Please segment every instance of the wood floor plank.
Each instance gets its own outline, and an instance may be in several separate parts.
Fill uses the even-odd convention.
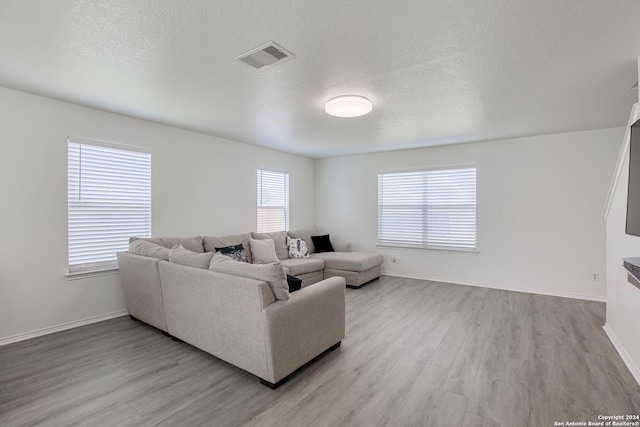
[[[454,364],[451,369],[445,386],[445,390],[464,396],[471,398],[472,394],[472,389],[474,385],[482,363],[482,356],[489,343],[480,336],[476,335],[475,330],[473,330],[468,333],[465,341],[459,351]]]
[[[465,342],[468,333],[472,326],[459,315],[458,314],[448,330],[445,337],[429,362],[430,364],[449,370],[455,362],[459,352]]]
[[[42,426],[171,426],[178,425],[255,426],[418,426],[459,425],[470,427],[552,426],[555,421],[595,421],[598,414],[640,413],[640,388],[602,329],[606,313],[601,303],[393,277],[383,277],[357,290],[346,290],[346,335],[341,347],[320,357],[291,375],[288,382],[275,391],[262,386],[254,376],[184,343],[174,342],[155,329],[123,317],[0,347],[0,423],[3,427]]]
[[[500,424],[492,420],[480,417],[480,416],[469,413],[467,413],[465,417],[464,422],[462,427],[500,427]]]
[[[604,403],[610,414],[618,414],[633,408],[631,413],[640,414],[640,406],[637,398],[640,394],[640,385],[628,385],[623,378],[623,377],[617,374],[617,369],[611,365],[607,358],[596,354],[587,354],[585,357],[589,372],[597,394],[597,399]]]
[[[433,427],[445,427],[458,426],[463,424],[466,415],[466,411],[469,402],[469,398],[445,391],[442,395],[437,405],[433,410],[430,415],[426,425]]]
[[[388,420],[387,425],[392,426],[404,425],[409,426],[426,426],[431,414],[437,407],[443,392],[443,387],[447,377],[446,371],[433,365],[426,365],[422,371],[418,376],[412,386],[402,397],[402,402],[389,409]]]
[[[58,426],[62,427],[69,426],[82,426],[91,427],[95,426],[110,427],[117,425],[121,421],[133,418],[137,416],[137,412],[126,403],[112,403],[107,406],[97,405],[93,404],[80,406],[65,412],[56,417],[48,418],[42,422],[43,426],[51,427]]]

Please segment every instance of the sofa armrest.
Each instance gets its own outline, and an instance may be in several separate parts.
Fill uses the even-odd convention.
[[[121,281],[129,314],[138,319],[163,331],[167,331],[166,319],[158,267],[159,259],[139,255],[121,251],[117,256]]]
[[[178,264],[167,261],[160,261],[159,266],[169,334],[258,376],[266,379],[270,370],[266,363],[265,350],[265,336],[263,315],[264,309],[276,300],[268,284],[264,281],[203,269]]]
[[[331,242],[331,243],[333,247],[336,252],[351,252],[351,244],[350,242],[332,241]]]
[[[291,294],[289,300],[282,301],[278,300],[264,309],[266,331],[267,365],[273,367],[272,377],[266,380],[276,383],[300,367],[342,340],[345,334],[345,279],[341,277],[333,277],[316,283]]]

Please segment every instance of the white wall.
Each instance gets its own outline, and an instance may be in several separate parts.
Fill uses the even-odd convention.
[[[66,194],[67,136],[73,136],[152,148],[153,234],[158,236],[237,233],[255,229],[255,168],[279,169],[291,174],[291,228],[317,223],[335,238],[352,241],[355,249],[379,251],[385,254],[385,273],[594,299],[605,298],[604,222],[600,216],[617,151],[625,129],[621,128],[330,159],[317,161],[121,116],[11,90],[0,88],[0,142],[3,154],[0,161],[0,231],[4,242],[0,250],[0,344],[122,313],[126,310],[118,274],[71,280],[67,278]],[[376,248],[377,172],[459,164],[478,164],[479,255],[425,251]],[[592,283],[590,274],[600,272],[601,282]],[[615,314],[608,312],[608,324],[616,325]],[[388,261],[391,254],[399,259],[394,265]],[[619,295],[619,303],[625,303],[627,295]]]
[[[383,272],[387,274],[572,297],[600,300],[605,299],[605,224],[601,215],[624,127],[601,130],[558,134],[526,138],[410,150],[321,160],[316,163],[316,219],[322,231],[330,232],[335,239],[352,241],[354,250],[377,251],[385,254]],[[478,254],[472,254],[376,247],[377,225],[377,172],[384,171],[463,165],[478,166]],[[592,282],[592,272],[600,275],[600,282]],[[390,256],[397,256],[397,263],[390,263]]]
[[[121,116],[11,90],[0,88],[0,142],[2,149],[0,164],[0,233],[3,243],[0,247],[0,344],[122,313],[126,309],[118,274],[71,280],[65,277],[67,265],[67,136],[73,136],[152,148],[152,231],[155,236],[221,235],[255,230],[256,202],[255,168],[275,169],[290,173],[291,228],[315,224],[314,184],[315,173],[313,160]]]
[[[626,272],[621,266],[623,257],[640,257],[640,237],[625,235],[626,209],[629,167],[628,150],[629,133],[626,133],[622,143],[618,168],[615,177],[617,181],[611,192],[606,214],[606,246],[607,268],[607,308],[605,329],[620,354],[636,379],[640,384],[640,342],[638,328],[640,324],[640,290],[628,282]],[[636,104],[631,114],[630,125],[640,118],[640,104]]]

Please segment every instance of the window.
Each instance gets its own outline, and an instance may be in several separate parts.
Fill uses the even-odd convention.
[[[271,232],[284,230],[288,230],[289,212],[289,175],[285,173],[276,172],[264,170],[257,170],[257,232]]]
[[[134,148],[94,142],[69,137],[68,146],[68,230],[69,274],[75,274],[112,269],[117,267],[116,252],[128,250],[128,240],[130,236],[149,237],[151,230],[151,153]]]
[[[476,167],[469,168],[448,169],[393,173],[382,173],[378,175],[378,244],[382,246],[394,246],[434,249],[476,251]]]

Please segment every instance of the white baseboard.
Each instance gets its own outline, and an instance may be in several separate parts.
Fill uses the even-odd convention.
[[[543,295],[577,299],[601,302],[606,302],[606,297],[600,297],[591,295],[577,294],[561,292],[556,292],[542,291],[538,289],[521,288],[504,286],[499,285],[454,281],[442,278],[424,277],[408,275],[399,273],[389,272],[383,272],[380,274],[387,276],[401,277],[404,278],[449,283],[459,285],[470,286],[495,289]]]
[[[128,310],[123,310],[121,311],[109,313],[102,315],[84,319],[70,322],[33,331],[19,334],[0,339],[0,347],[9,344],[45,335],[70,329],[122,316],[128,314]]]
[[[621,357],[623,361],[630,371],[636,381],[640,386],[640,370],[617,337],[611,328],[606,324],[602,326],[605,332]]]

